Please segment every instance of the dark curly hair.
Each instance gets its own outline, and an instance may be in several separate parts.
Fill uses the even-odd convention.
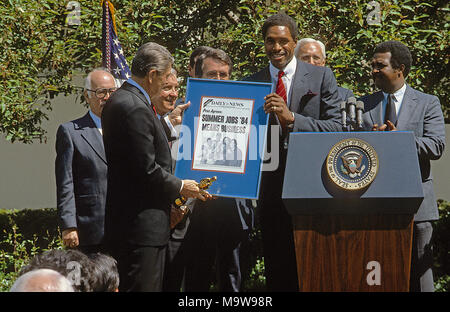
[[[95,272],[96,278],[96,282],[93,286],[93,292],[114,292],[119,286],[119,275],[117,266],[117,262],[115,259],[108,255],[100,253],[95,253],[87,255],[91,260],[94,264],[96,268]]]
[[[400,69],[402,63],[405,67],[403,72],[404,78],[409,74],[412,62],[412,57],[410,51],[407,46],[402,43],[398,41],[388,41],[378,44],[375,48],[374,53],[384,53],[391,52],[391,64],[392,68],[396,69]]]
[[[295,42],[297,39],[298,30],[297,25],[294,19],[286,14],[284,13],[278,13],[267,18],[262,27],[263,40],[264,39],[265,39],[267,31],[270,27],[275,26],[284,26],[289,28],[292,37]]]

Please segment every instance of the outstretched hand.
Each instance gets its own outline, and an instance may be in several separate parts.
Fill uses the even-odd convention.
[[[169,120],[173,126],[176,126],[181,124],[182,122],[182,118],[184,110],[186,110],[190,105],[191,104],[190,101],[187,103],[178,105],[170,112],[168,116]]]

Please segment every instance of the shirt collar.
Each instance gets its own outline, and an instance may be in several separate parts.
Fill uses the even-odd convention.
[[[141,85],[140,85],[131,78],[129,78],[126,82],[136,87],[143,93],[147,100],[150,106],[155,112],[158,118],[159,120],[161,116],[157,113],[152,104],[150,98],[148,94]]]
[[[101,123],[101,118],[96,115],[90,110],[89,109],[89,113],[97,128],[100,129],[102,128]]]
[[[151,105],[151,101],[149,96],[148,94],[141,85],[140,85],[131,78],[130,77],[127,81],[127,83],[128,83],[136,87],[143,93],[147,100],[149,104],[150,105]]]
[[[292,79],[295,73],[297,62],[296,57],[293,57],[291,61],[287,64],[283,70],[285,74],[284,76],[290,80]],[[280,69],[277,68],[270,62],[269,66],[270,74],[272,78],[272,80],[277,81],[278,79],[278,73]]]
[[[400,101],[400,99],[403,99],[404,94],[406,90],[406,83],[404,83],[402,87],[393,93],[392,92],[393,98],[396,102]],[[387,99],[388,93],[383,92],[384,98]]]

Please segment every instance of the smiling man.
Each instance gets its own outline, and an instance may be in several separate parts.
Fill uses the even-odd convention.
[[[263,172],[261,183],[260,199],[258,205],[260,212],[267,284],[268,290],[273,291],[294,291],[298,289],[297,273],[292,229],[292,221],[281,198],[288,145],[287,134],[291,132],[341,131],[339,107],[339,97],[335,77],[329,68],[315,66],[298,60],[293,56],[297,40],[297,26],[294,19],[283,13],[270,16],[265,22],[262,28],[262,32],[266,54],[270,62],[268,66],[246,79],[252,81],[271,82],[277,91],[266,96],[264,110],[269,116],[270,131],[277,131],[281,134],[279,146],[272,146],[268,139],[268,149],[272,149],[271,154],[278,151],[279,163],[277,170]],[[272,138],[269,132],[267,138]]]
[[[360,98],[364,103],[365,112],[363,118],[365,130],[392,131],[400,130],[414,132],[422,180],[424,199],[414,217],[412,257],[410,277],[410,291],[434,291],[432,268],[433,260],[431,244],[432,230],[432,221],[439,219],[438,209],[434,192],[430,161],[439,159],[444,151],[445,141],[445,128],[443,115],[439,99],[435,96],[423,93],[410,87],[406,82],[412,63],[412,57],[408,47],[397,41],[387,41],[376,46],[372,60],[372,76],[376,86],[381,90],[373,94]]]
[[[192,180],[181,180],[172,174],[172,160],[168,141],[160,117],[173,109],[177,94],[177,82],[172,70],[174,59],[164,46],[151,42],[141,46],[137,51],[132,64],[132,77],[123,84],[108,101],[102,113],[103,137],[108,167],[108,187],[106,203],[105,228],[106,251],[117,260],[120,279],[119,291],[161,291],[166,251],[170,233],[169,219],[170,205],[179,197],[204,199],[211,196],[198,188],[198,183]]]

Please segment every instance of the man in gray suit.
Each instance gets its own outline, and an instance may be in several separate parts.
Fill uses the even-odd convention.
[[[445,128],[443,115],[439,99],[435,96],[423,93],[410,87],[405,83],[405,79],[409,73],[412,61],[411,53],[407,47],[398,41],[387,41],[376,46],[372,62],[372,75],[376,86],[382,90],[362,98],[365,107],[364,122],[365,130],[382,131],[386,130],[391,131],[401,130],[414,131],[422,180],[424,199],[414,218],[412,256],[412,261],[410,279],[410,291],[434,291],[432,268],[433,261],[431,244],[432,228],[432,221],[439,218],[436,200],[433,189],[433,184],[430,165],[430,160],[435,160],[440,158],[444,150],[445,140]]]
[[[325,45],[321,41],[310,38],[303,38],[298,41],[295,50],[295,54],[298,59],[307,63],[318,66],[325,66],[326,62],[326,54]],[[338,92],[340,97],[343,101],[347,101],[347,99],[354,96],[353,92],[349,89],[338,86]]]
[[[56,145],[57,155],[55,163],[56,184],[57,188],[57,206],[63,242],[66,247],[73,248],[78,246],[81,251],[88,253],[99,251],[104,232],[104,221],[107,180],[107,166],[101,131],[102,131],[100,118],[103,107],[110,94],[116,90],[115,78],[105,69],[95,69],[86,77],[84,96],[89,105],[90,109],[83,117],[60,125],[57,132]]]
[[[298,60],[294,57],[297,35],[297,27],[295,21],[284,13],[270,16],[263,25],[262,30],[266,54],[270,62],[268,66],[246,79],[252,81],[271,82],[277,92],[266,95],[264,109],[269,115],[270,130],[267,143],[269,154],[279,158],[278,167],[272,171],[264,171],[261,180],[259,206],[265,262],[266,277],[268,291],[297,291],[298,287],[297,272],[291,218],[287,211],[281,198],[288,145],[288,132],[341,131],[339,107],[340,98],[338,94],[336,80],[330,68],[315,66]],[[270,139],[272,130],[281,134],[278,146],[273,146]],[[272,157],[271,162],[276,163]]]

